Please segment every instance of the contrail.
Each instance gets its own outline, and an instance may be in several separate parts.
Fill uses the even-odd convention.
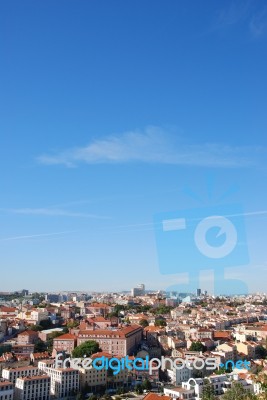
[[[52,236],[76,232],[74,231],[61,231],[63,232],[46,233],[40,234],[28,235],[12,237],[0,239],[0,241],[18,240],[22,239],[26,239],[40,237]]]

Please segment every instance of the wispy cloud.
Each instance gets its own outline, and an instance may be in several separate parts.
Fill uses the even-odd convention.
[[[95,140],[83,147],[72,148],[64,150],[56,154],[42,155],[37,158],[40,163],[48,165],[64,165],[68,167],[74,167],[81,163],[93,164],[108,163],[122,163],[137,162],[152,163],[171,164],[189,166],[216,167],[238,167],[251,166],[255,164],[267,154],[267,149],[258,146],[232,146],[220,143],[213,143],[191,144],[186,142],[182,139],[166,130],[156,127],[149,127],[142,131],[132,131],[124,133],[120,135],[112,135],[103,139]]]
[[[82,212],[70,211],[58,208],[12,208],[10,209],[2,208],[1,211],[8,212],[16,214],[29,215],[38,215],[52,217],[66,217],[77,218],[106,219],[110,219],[110,217],[105,216],[101,215],[86,213]]]
[[[102,219],[109,219],[109,217],[102,216],[94,214],[78,212],[74,212],[62,209],[44,208],[20,208],[18,209],[14,209],[4,210],[14,213],[18,214],[33,215],[54,216],[61,217],[59,216],[66,217],[75,217],[81,218]]]
[[[267,30],[267,5],[263,10],[253,15],[249,25],[250,31],[253,37],[257,38],[258,37],[263,35]]]
[[[262,2],[254,2],[251,0],[246,0],[244,1],[233,1],[229,4],[219,9],[215,18],[213,22],[209,32],[220,30],[225,30],[236,25],[243,25],[244,29],[254,38],[260,37],[266,32],[267,18],[267,9],[266,5]]]
[[[250,1],[235,1],[230,4],[230,5],[219,10],[216,21],[215,22],[215,27],[219,29],[228,26],[234,25],[246,19],[248,15],[250,5]]]
[[[5,238],[0,239],[0,242],[5,241],[19,240],[36,238],[45,237],[56,236],[71,233],[76,232],[74,231],[64,231],[60,232],[47,233],[37,234],[27,235],[17,236]]]

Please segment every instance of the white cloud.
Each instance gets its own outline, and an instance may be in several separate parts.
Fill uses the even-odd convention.
[[[257,146],[251,147],[247,146],[231,146],[219,143],[213,143],[191,144],[172,134],[167,131],[157,127],[149,127],[142,131],[132,131],[124,133],[120,135],[112,135],[103,139],[95,140],[83,147],[68,149],[53,155],[42,155],[37,158],[40,163],[48,165],[54,165],[59,164],[71,167],[77,166],[80,163],[94,164],[103,163],[124,163],[135,162],[152,163],[171,164],[189,166],[216,167],[239,167],[250,166],[256,163],[258,159],[266,154],[266,149]]]

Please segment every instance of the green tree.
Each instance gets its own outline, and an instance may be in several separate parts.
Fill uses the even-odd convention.
[[[139,322],[140,325],[144,328],[148,326],[149,324],[147,320],[145,319],[141,319]]]
[[[30,330],[35,331],[42,331],[43,329],[44,328],[40,325],[31,325],[27,328]]]
[[[260,358],[265,359],[267,355],[267,351],[265,347],[261,346],[258,346],[256,349],[256,357]]]
[[[202,351],[203,352],[207,350],[206,346],[205,346],[200,342],[193,342],[190,347],[189,350],[192,351],[200,351],[198,352]]]
[[[208,380],[205,380],[204,382],[202,395],[201,399],[204,400],[216,400],[215,392],[212,385],[210,384]]]
[[[80,323],[78,322],[80,321],[71,321],[73,322],[68,322],[67,324],[67,328],[69,328],[69,329],[78,327]]]
[[[47,346],[45,342],[44,342],[40,339],[38,339],[34,346],[34,352],[36,353],[43,352],[47,350]]]
[[[222,400],[257,400],[257,396],[244,389],[243,385],[237,382],[234,382],[231,388],[228,390],[226,392],[222,397]]]
[[[144,390],[151,390],[152,386],[150,381],[147,379],[145,379],[142,384],[143,391]]]
[[[40,321],[40,325],[42,326],[42,329],[48,329],[53,327],[53,325],[50,319],[48,319]]]
[[[124,394],[125,393],[125,389],[123,387],[120,387],[119,389],[118,387],[117,394]]]
[[[76,358],[80,358],[85,356],[89,357],[93,354],[98,352],[101,351],[101,350],[98,343],[96,341],[92,340],[88,340],[75,348],[72,353],[72,356]]]
[[[136,385],[136,386],[135,390],[137,394],[143,394],[143,389],[141,384],[140,384]]]
[[[163,319],[156,319],[154,325],[157,326],[162,327],[167,325],[165,320]]]

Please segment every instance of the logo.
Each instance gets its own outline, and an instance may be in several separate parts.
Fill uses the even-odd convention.
[[[155,215],[154,222],[157,250],[160,272],[166,274],[189,273],[189,281],[195,289],[198,285],[199,274],[203,270],[212,270],[214,277],[214,288],[216,294],[243,294],[247,293],[247,288],[244,282],[236,280],[226,280],[224,277],[224,271],[226,267],[234,267],[248,264],[249,260],[244,220],[242,207],[238,204],[226,205],[166,212]]]

